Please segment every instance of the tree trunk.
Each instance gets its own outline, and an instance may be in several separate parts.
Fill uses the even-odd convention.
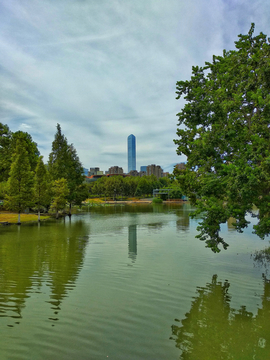
[[[40,209],[38,209],[38,222],[40,222]]]
[[[20,219],[20,211],[18,214],[18,220],[17,224],[20,225],[21,224]]]
[[[60,218],[59,217],[59,214],[57,209],[56,211],[56,219]]]
[[[69,213],[68,214],[69,218],[71,218],[71,214],[72,216],[71,211],[71,203],[69,203]]]

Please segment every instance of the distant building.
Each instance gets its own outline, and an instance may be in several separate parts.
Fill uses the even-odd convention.
[[[128,155],[128,173],[132,170],[136,170],[136,139],[134,135],[132,134],[130,135],[129,135],[127,139]]]
[[[147,170],[146,173],[148,176],[153,174],[154,175],[158,178],[162,177],[163,175],[163,169],[158,165],[152,164],[147,166]]]
[[[139,176],[139,172],[136,170],[131,170],[129,173],[130,176]]]
[[[182,163],[179,163],[175,165],[175,168],[179,170],[185,170],[186,169],[186,165],[183,161]]]
[[[146,176],[146,171],[140,171],[139,174],[140,177],[145,176]],[[147,167],[146,166],[146,168],[147,168]]]
[[[113,166],[109,168],[108,172],[105,173],[110,174],[114,174],[116,175],[125,173],[123,172],[123,168],[121,167],[115,166]]]
[[[90,168],[89,172],[88,170],[88,175],[89,177],[93,175],[103,175],[103,171],[102,170],[101,172],[99,167],[94,167],[96,168]]]
[[[142,171],[146,173],[147,169],[147,166],[141,166],[140,169],[141,173]]]
[[[167,177],[171,174],[169,172],[163,172],[163,177]]]

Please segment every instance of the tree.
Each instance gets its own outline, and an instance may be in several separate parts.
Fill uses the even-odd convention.
[[[56,180],[53,182],[52,189],[53,197],[51,205],[51,209],[56,211],[56,219],[58,219],[59,215],[59,210],[61,210],[65,208],[67,200],[67,196],[69,195],[69,191],[68,187],[67,180],[63,178]]]
[[[123,191],[125,196],[129,196],[134,197],[136,192],[137,188],[140,178],[141,177],[137,177],[132,176],[124,178],[124,182]]]
[[[25,132],[19,131],[12,133],[7,125],[0,124],[0,181],[4,181],[8,180],[10,170],[12,161],[12,154],[16,151],[17,141],[20,139],[24,141],[24,146],[28,154],[29,161],[31,170],[34,171],[36,167],[39,155],[39,151],[36,143],[32,139],[31,135]]]
[[[144,176],[142,177],[141,177],[138,183],[136,191],[136,196],[145,196],[151,194],[153,189],[152,182],[150,178],[150,176]]]
[[[17,142],[16,150],[12,157],[12,161],[11,168],[9,175],[8,186],[6,198],[5,207],[10,210],[17,211],[18,213],[18,224],[20,224],[20,216],[21,212],[32,205],[33,205],[33,173],[30,168],[29,160],[25,142],[21,139],[18,139]]]
[[[67,199],[69,203],[69,216],[71,216],[71,205],[79,201],[78,196],[81,200],[82,193],[80,190],[81,186],[85,179],[84,174],[83,168],[73,144],[69,145],[66,137],[62,134],[60,124],[57,124],[57,131],[55,135],[55,138],[52,144],[52,150],[49,156],[48,169],[52,180],[57,180],[62,178],[66,178],[69,191]]]
[[[62,134],[60,124],[57,124],[57,131],[55,135],[54,141],[52,143],[52,150],[50,154],[49,155],[48,167],[49,173],[53,180],[56,180],[62,178],[66,178],[68,173],[68,164],[67,166],[68,158],[68,145],[66,137]]]
[[[0,182],[0,200],[4,199],[7,193],[7,181],[2,181],[4,182]]]
[[[68,173],[66,178],[68,183],[69,193],[67,199],[69,203],[69,216],[71,216],[71,210],[72,204],[80,203],[87,198],[87,194],[84,190],[83,183],[85,179],[84,172],[83,168],[73,144],[68,146],[67,157]]]
[[[46,168],[43,162],[43,156],[40,156],[38,160],[37,166],[35,171],[34,182],[34,195],[35,203],[38,209],[38,222],[40,222],[40,209],[43,205],[44,206],[48,205],[49,201],[50,201],[48,191],[49,184],[48,180],[48,176]]]
[[[177,99],[183,96],[187,103],[178,115],[179,119],[177,134],[180,138],[174,141],[178,146],[177,151],[179,155],[183,154],[187,156],[187,169],[178,177],[181,187],[197,206],[197,210],[193,215],[202,214],[202,221],[198,228],[200,233],[197,237],[206,242],[207,247],[211,248],[214,252],[220,251],[219,245],[226,249],[228,245],[220,235],[220,224],[226,222],[229,217],[235,218],[236,229],[240,232],[249,224],[245,217],[248,212],[252,213],[252,208],[254,204],[259,210],[257,215],[251,214],[259,219],[254,228],[255,233],[263,239],[270,231],[270,214],[269,210],[270,194],[270,132],[269,128],[270,110],[270,45],[263,33],[253,37],[254,29],[253,23],[247,35],[239,34],[239,40],[235,42],[236,50],[224,51],[222,56],[213,56],[212,63],[207,62],[204,67],[193,67],[191,80],[177,82]]]
[[[19,139],[23,140],[25,145],[24,145],[27,152],[31,171],[35,171],[38,161],[40,154],[39,149],[38,151],[37,143],[33,141],[31,135],[26,132],[20,131],[16,131],[18,132],[12,133],[10,144],[10,148],[9,150],[11,154],[15,151],[16,146],[17,142]]]
[[[8,126],[1,123],[0,124],[0,182],[5,181],[8,179],[10,169],[11,157],[10,146],[11,138],[12,134]]]
[[[106,178],[104,177],[103,177],[99,179],[93,183],[91,184],[93,184],[93,188],[92,192],[93,194],[97,194],[99,197],[103,194],[105,194],[106,197],[105,191],[105,182]],[[105,200],[106,202],[106,198],[105,197]]]

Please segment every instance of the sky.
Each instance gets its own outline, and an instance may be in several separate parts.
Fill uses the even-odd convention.
[[[173,139],[177,138],[177,116],[184,104],[184,99],[176,100],[176,81],[190,79],[192,66],[203,66],[206,61],[211,61],[213,55],[222,55],[223,49],[232,50],[238,34],[248,34],[251,23],[255,22],[255,34],[262,32],[270,37],[270,7],[268,1],[262,0],[49,0],[0,0],[0,122],[8,125],[12,132],[20,130],[29,132],[47,162],[58,122],[69,143],[74,144],[84,168],[99,167],[104,171],[113,166],[120,166],[127,173],[127,137],[131,134],[136,135],[137,159],[137,171],[142,166],[153,164],[160,165],[164,171],[172,171],[175,164],[186,160],[184,156],[178,156]]]

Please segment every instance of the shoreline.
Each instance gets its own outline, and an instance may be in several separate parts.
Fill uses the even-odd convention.
[[[132,205],[134,204],[147,205],[151,204],[153,199],[139,199],[137,200],[124,200],[112,201],[114,200],[103,201],[97,204],[97,203],[89,201],[89,202],[84,204],[84,206],[93,205],[97,206],[108,205]],[[17,224],[18,213],[4,211],[0,211],[0,226],[5,226],[10,225]],[[32,213],[28,214],[21,213],[21,223],[32,222],[37,222],[37,214]],[[176,200],[164,200],[163,203],[168,204],[182,204],[186,202],[184,200],[180,200],[174,199]],[[55,217],[52,215],[41,215],[41,222]]]

